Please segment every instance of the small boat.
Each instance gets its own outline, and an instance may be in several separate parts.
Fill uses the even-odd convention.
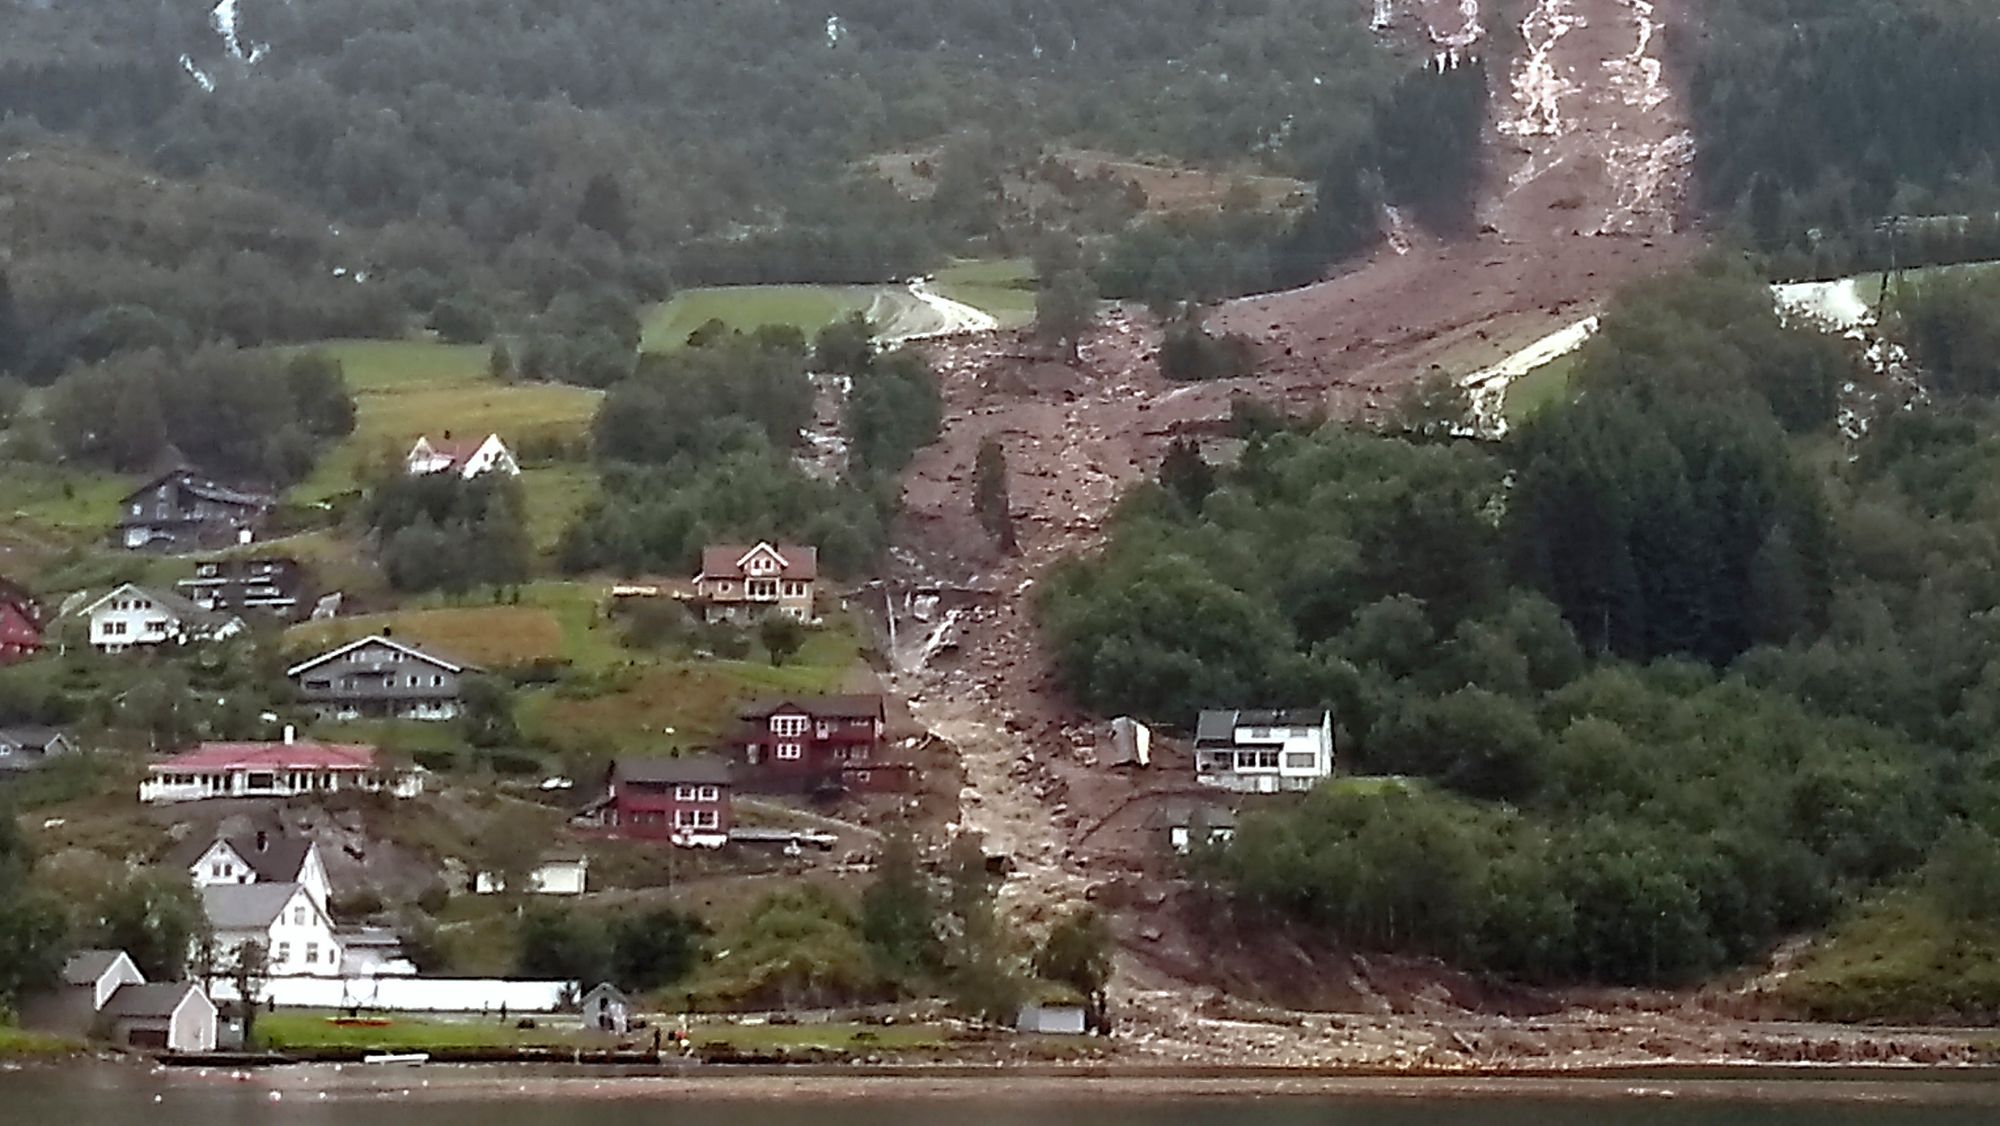
[[[431,1059],[429,1053],[416,1052],[412,1053],[380,1053],[364,1055],[361,1062],[368,1064],[392,1064],[415,1065],[427,1062]]]

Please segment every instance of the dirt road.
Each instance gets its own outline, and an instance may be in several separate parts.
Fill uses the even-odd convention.
[[[1186,784],[1185,771],[1140,782],[1107,770],[1098,757],[1099,730],[1065,700],[1033,624],[1036,587],[1051,564],[1093,549],[1121,492],[1152,475],[1174,437],[1218,432],[1236,395],[1358,418],[1388,405],[1400,387],[1434,363],[1475,369],[1590,311],[1622,282],[1673,263],[1697,245],[1679,226],[1690,141],[1676,97],[1664,79],[1654,5],[1646,0],[1534,0],[1522,30],[1523,49],[1497,98],[1490,188],[1479,237],[1448,244],[1411,229],[1357,270],[1306,289],[1231,302],[1211,323],[1256,340],[1262,360],[1254,377],[1199,385],[1171,385],[1157,373],[1155,327],[1116,315],[1097,326],[1074,368],[1018,332],[934,344],[948,411],[942,439],[917,457],[905,478],[896,581],[952,583],[985,592],[952,612],[952,644],[907,645],[887,682],[910,700],[913,716],[956,745],[966,771],[959,821],[1017,864],[1004,899],[1026,921],[1091,896],[1112,911],[1126,948],[1115,994],[1137,1037],[1170,1057],[1226,1059],[1271,1052],[1289,1061],[1391,1060],[1449,1051],[1480,1055],[1406,1014],[1483,1020],[1481,999],[1445,991],[1430,972],[1384,976],[1355,964],[1328,1003],[1390,1022],[1366,1037],[1330,1033],[1327,1020],[1285,1010],[1248,1022],[1229,1015],[1211,986],[1232,981],[1215,952],[1189,939],[1199,921],[1174,908],[1136,817],[1122,828],[1105,827],[1147,787]],[[1020,551],[1007,557],[994,550],[970,509],[973,458],[988,436],[1005,449]],[[1431,44],[1477,51],[1485,29],[1477,0],[1384,0],[1377,17],[1423,20]],[[1302,957],[1302,964],[1266,963],[1268,974],[1330,974]],[[1107,890],[1128,872],[1137,885],[1113,904]]]

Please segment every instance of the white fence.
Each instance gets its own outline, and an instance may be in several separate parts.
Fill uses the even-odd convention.
[[[367,978],[282,977],[272,979],[257,992],[259,1002],[292,1008],[387,1010],[391,1011],[473,1013],[506,1011],[510,1013],[552,1012],[572,1002],[581,993],[576,982],[567,981],[443,978],[386,976]],[[215,1001],[236,1000],[234,983],[217,979],[210,993]]]

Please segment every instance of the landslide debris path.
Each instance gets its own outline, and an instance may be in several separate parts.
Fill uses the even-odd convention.
[[[907,471],[893,585],[981,591],[900,651],[886,684],[909,699],[913,716],[956,747],[965,772],[958,822],[1015,863],[1002,899],[1019,918],[1034,921],[1089,897],[1107,906],[1125,948],[1114,996],[1142,1039],[1167,1055],[1222,1061],[1266,1057],[1295,1063],[1436,1058],[1484,1059],[1485,1049],[1437,1031],[1439,1019],[1477,1019],[1478,1001],[1433,997],[1424,972],[1387,980],[1362,966],[1336,978],[1342,1008],[1425,1013],[1428,1025],[1363,1035],[1291,1014],[1245,1021],[1218,1010],[1215,986],[1233,980],[1210,963],[1141,829],[1111,824],[1151,788],[1186,784],[1185,764],[1133,778],[1106,769],[1096,748],[1101,732],[1064,698],[1033,623],[1037,590],[1050,564],[1093,549],[1120,493],[1153,474],[1170,440],[1222,433],[1235,395],[1357,418],[1384,407],[1414,375],[1483,348],[1467,372],[1588,314],[1622,281],[1672,263],[1696,244],[1677,228],[1691,146],[1678,102],[1659,65],[1660,23],[1678,0],[1534,0],[1522,26],[1523,47],[1496,93],[1500,119],[1491,139],[1493,172],[1479,237],[1447,244],[1410,230],[1353,273],[1304,289],[1231,302],[1211,322],[1258,342],[1261,362],[1254,377],[1200,385],[1170,385],[1156,371],[1157,328],[1114,313],[1094,329],[1074,367],[1015,331],[930,343],[947,406],[942,436]],[[1384,0],[1373,13],[1379,26],[1418,20],[1432,45],[1477,51],[1490,15],[1475,0]],[[974,456],[988,436],[1005,449],[1019,552],[997,553],[970,509]]]

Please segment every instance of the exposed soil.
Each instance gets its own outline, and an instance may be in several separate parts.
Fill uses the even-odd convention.
[[[1158,738],[1152,770],[1114,770],[1102,747],[1108,731],[1065,700],[1033,622],[1037,586],[1054,563],[1095,549],[1119,495],[1154,474],[1167,443],[1182,434],[1221,446],[1233,397],[1247,394],[1292,411],[1359,419],[1387,406],[1412,377],[1473,347],[1533,336],[1593,312],[1621,283],[1682,261],[1700,245],[1682,221],[1691,138],[1659,63],[1662,44],[1647,0],[1533,0],[1493,138],[1492,185],[1479,236],[1447,243],[1406,227],[1367,264],[1313,287],[1232,302],[1210,323],[1252,337],[1261,357],[1253,377],[1196,385],[1172,385],[1156,370],[1157,326],[1117,312],[1094,328],[1073,365],[1018,331],[932,344],[947,406],[943,436],[907,470],[896,563],[881,599],[895,625],[885,686],[907,699],[913,718],[957,749],[964,775],[957,822],[1014,864],[1002,898],[1023,924],[1088,898],[1107,913],[1122,944],[1112,1003],[1136,1052],[1176,1061],[1471,1067],[1514,1061],[1565,1067],[1633,1061],[1963,1061],[1976,1052],[1963,1037],[1764,1025],[1754,989],[1615,995],[1500,988],[1423,960],[1358,957],[1263,928],[1223,925],[1214,903],[1175,877],[1151,818],[1159,804],[1193,789],[1184,754]],[[973,458],[988,436],[1005,449],[1019,550],[999,553],[972,512]],[[1395,18],[1424,17],[1439,47],[1477,50],[1480,13],[1462,0],[1390,3]]]

